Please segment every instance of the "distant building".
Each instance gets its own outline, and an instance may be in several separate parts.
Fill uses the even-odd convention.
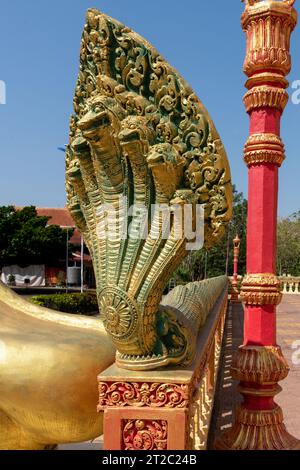
[[[68,264],[69,268],[68,279],[69,284],[79,284],[80,280],[80,273],[79,269],[81,264],[81,255],[80,251],[81,243],[81,233],[76,227],[73,219],[67,208],[41,208],[37,207],[36,209],[39,216],[43,216],[50,217],[47,225],[57,225],[65,229],[69,228],[75,231],[70,239],[70,243],[75,246],[75,250],[70,252],[69,251]],[[66,260],[61,260],[65,263],[59,263],[55,266],[45,266],[45,271],[46,285],[57,285],[59,278],[59,273],[63,272],[66,277]],[[84,284],[90,287],[95,287],[95,280],[91,258],[89,254],[84,254],[83,258],[84,268]]]
[[[41,208],[37,207],[36,209],[38,216],[42,216],[51,217],[49,220],[47,225],[57,225],[63,228],[67,228],[74,229],[74,233],[70,241],[70,243],[77,246],[81,246],[81,235],[79,231],[76,227],[73,219],[71,215],[66,207],[62,208]]]
[[[66,255],[64,259],[54,261],[52,265],[30,266],[26,268],[21,268],[18,266],[5,267],[7,272],[2,272],[2,277],[3,283],[7,281],[12,274],[17,280],[17,285],[22,285],[26,284],[34,286],[56,286],[64,282],[68,277],[68,284],[73,285],[80,285],[81,279],[80,273],[81,261],[81,233],[76,227],[74,222],[67,208],[44,208],[36,207],[37,216],[44,216],[49,217],[47,225],[57,225],[64,229],[75,230],[70,240],[70,244],[75,248],[68,251],[68,276],[66,272],[67,264],[67,242],[66,245]],[[95,287],[95,279],[91,257],[87,254],[85,248],[83,257],[84,273],[84,285],[91,287]],[[22,208],[16,207],[17,210]]]

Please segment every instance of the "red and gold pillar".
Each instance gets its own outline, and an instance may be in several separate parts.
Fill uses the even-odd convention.
[[[233,255],[234,253],[233,266],[234,270],[233,271],[232,289],[231,298],[231,302],[237,302],[239,298],[238,283],[238,261],[240,245],[240,239],[238,235],[237,234],[233,241]]]
[[[273,400],[281,389],[278,383],[288,375],[288,366],[276,341],[276,306],[281,302],[280,283],[276,276],[276,239],[278,184],[278,171],[284,159],[284,146],[280,137],[280,119],[288,100],[286,75],[290,72],[291,60],[289,51],[291,34],[297,22],[297,14],[293,6],[295,0],[247,0],[242,18],[242,26],[247,38],[247,49],[244,70],[248,78],[246,85],[248,90],[244,98],[244,103],[250,118],[250,135],[245,146],[244,158],[248,169],[249,180],[248,186],[247,259],[247,274],[242,284],[241,299],[245,304],[244,341],[235,358],[232,369],[232,376],[240,381],[239,389],[245,400],[236,411],[235,425],[215,446],[224,449],[262,450],[291,449],[299,447],[299,442],[288,433],[283,422],[282,409]]]

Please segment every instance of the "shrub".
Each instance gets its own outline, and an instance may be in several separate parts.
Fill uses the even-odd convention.
[[[67,313],[79,314],[92,315],[99,311],[98,306],[97,298],[96,294],[90,293],[74,293],[72,294],[63,294],[41,295],[35,296],[31,298],[32,302],[40,306]]]
[[[8,284],[13,285],[15,285],[16,280],[15,275],[11,274],[9,274],[8,279]]]

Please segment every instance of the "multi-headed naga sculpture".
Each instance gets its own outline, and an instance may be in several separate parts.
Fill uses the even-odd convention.
[[[83,236],[92,256],[96,277],[99,303],[105,326],[117,349],[117,362],[121,367],[135,369],[149,369],[171,364],[187,364],[193,357],[192,339],[197,333],[201,320],[194,317],[194,327],[168,309],[158,306],[169,278],[187,253],[188,238],[185,233],[178,237],[178,222],[173,209],[188,206],[191,210],[194,235],[197,239],[197,206],[204,209],[204,242],[207,247],[219,240],[231,215],[232,192],[229,167],[223,145],[207,112],[192,90],[181,77],[148,42],[125,26],[94,9],[88,11],[86,24],[83,33],[80,56],[80,70],[74,100],[74,114],[71,119],[70,141],[66,158],[68,207]],[[169,230],[166,230],[162,207],[170,209]],[[130,226],[123,237],[123,229],[128,221]]]

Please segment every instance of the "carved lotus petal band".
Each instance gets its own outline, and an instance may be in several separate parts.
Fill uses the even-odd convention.
[[[256,274],[247,274],[244,279],[242,283],[241,292],[241,300],[248,305],[278,305],[282,298],[280,282],[278,278],[274,274],[270,273],[266,273],[262,274],[258,273]]]

